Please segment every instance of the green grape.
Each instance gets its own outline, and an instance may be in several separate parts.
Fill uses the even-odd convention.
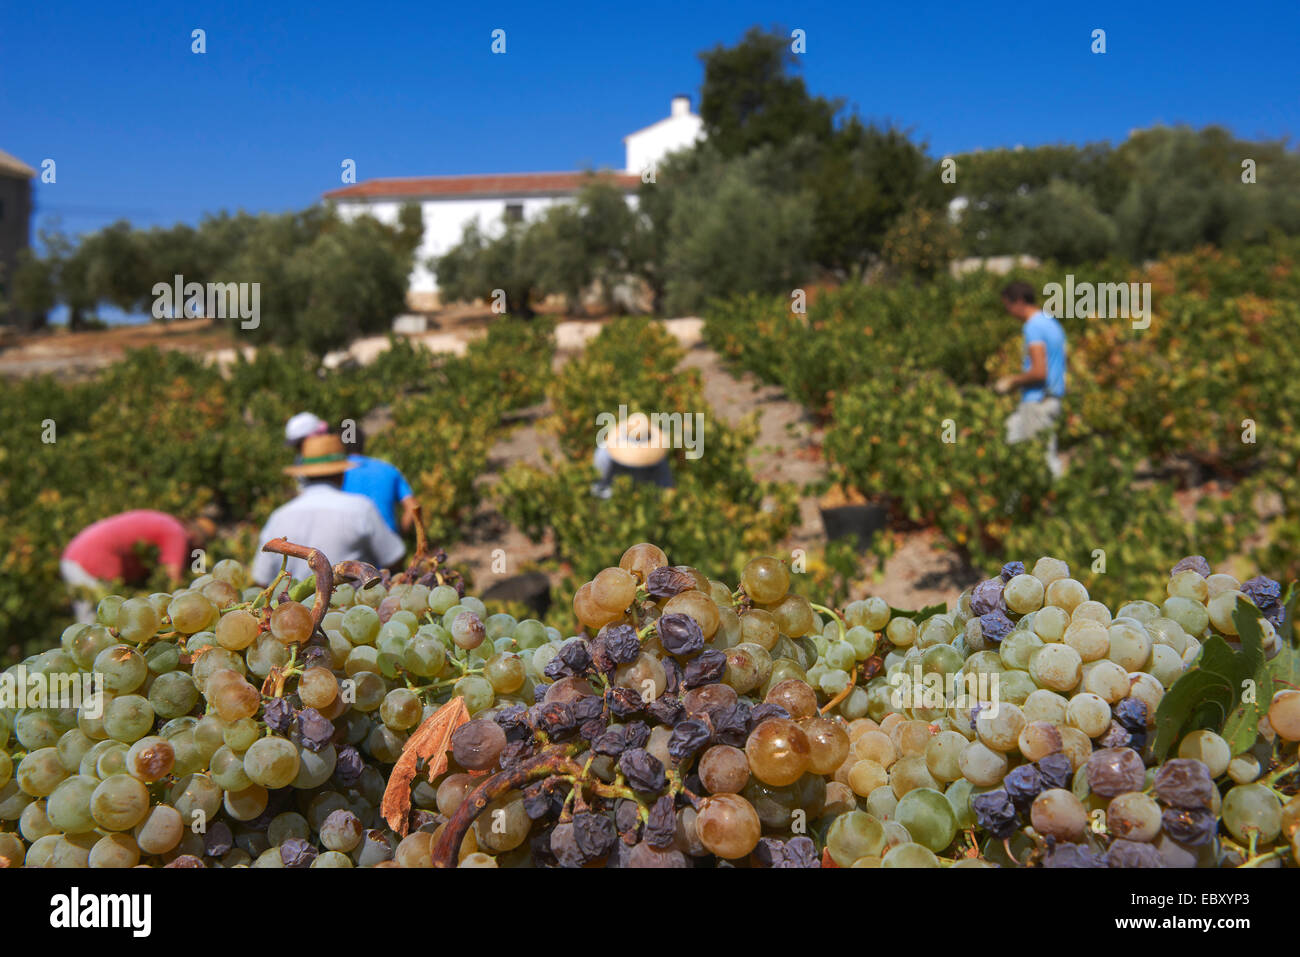
[[[213,756],[210,762],[210,773],[214,782],[225,791],[240,791],[246,789],[253,783],[245,771],[242,757],[228,746],[224,744]]]
[[[856,651],[854,647],[849,641],[836,641],[829,644],[826,653],[822,655],[822,660],[826,667],[835,671],[848,672],[854,665],[857,660]]]
[[[142,654],[128,645],[120,644],[105,649],[97,655],[92,670],[103,675],[106,689],[114,694],[128,694],[136,690],[143,682],[148,672],[148,667]]]
[[[147,599],[139,598],[126,599],[119,607],[116,625],[120,638],[126,642],[137,644],[151,637],[158,631],[161,621],[158,613]]]
[[[403,656],[403,664],[406,670],[420,677],[430,677],[438,674],[446,665],[446,651],[441,642],[434,638],[417,634],[406,647]]]
[[[79,728],[73,728],[63,734],[60,738],[56,747],[61,761],[66,769],[71,773],[77,770],[84,755],[96,743]]]
[[[208,628],[215,624],[218,616],[218,610],[212,602],[198,591],[188,590],[174,597],[167,608],[174,629],[185,635],[190,635]]]
[[[971,806],[971,799],[975,790],[975,785],[965,778],[959,778],[951,783],[944,791],[944,795],[953,813],[956,826],[960,829],[966,829],[976,827],[977,821]]]
[[[479,675],[466,675],[455,683],[453,687],[453,694],[463,697],[468,711],[472,715],[491,707],[496,696],[492,686],[488,680]]]
[[[62,782],[49,797],[46,803],[46,816],[52,825],[66,834],[81,834],[93,831],[96,826],[91,810],[91,801],[99,782],[95,779],[77,775]]]
[[[245,652],[245,659],[247,663],[247,670],[259,678],[265,678],[270,674],[272,669],[285,666],[289,659],[289,651],[286,646],[269,634],[264,634],[251,646]],[[200,663],[210,655],[204,655]]]
[[[1243,844],[1249,844],[1253,832],[1258,845],[1266,845],[1277,839],[1282,827],[1282,804],[1271,788],[1263,784],[1243,784],[1231,788],[1224,797],[1221,812],[1223,823],[1235,839]]]
[[[147,734],[153,726],[155,718],[155,712],[148,699],[139,695],[123,695],[112,700],[105,709],[104,720],[104,728],[110,738],[127,743],[132,743]]]
[[[896,846],[887,852],[882,859],[881,866],[885,868],[936,868],[941,866],[939,860],[935,854],[927,848],[917,843],[908,843]]]
[[[900,798],[894,818],[907,829],[913,841],[936,853],[947,847],[955,836],[957,828],[956,819],[951,806],[943,794],[937,790],[922,787],[910,790]]]
[[[845,640],[852,647],[855,660],[859,662],[866,660],[874,653],[876,646],[876,638],[873,631],[861,625],[855,625],[847,630]]]
[[[387,693],[379,709],[381,720],[390,728],[400,731],[410,729],[420,722],[423,712],[423,706],[418,694],[405,688],[397,688]]]
[[[29,751],[56,746],[63,732],[50,712],[43,710],[30,710],[19,714],[14,725],[14,733],[20,745]]]
[[[337,752],[333,745],[327,744],[323,749],[314,752],[306,748],[298,748],[299,768],[291,783],[292,787],[302,790],[310,790],[322,786],[334,772],[337,759]]]
[[[181,650],[176,643],[168,641],[161,641],[150,644],[143,653],[150,672],[155,675],[161,675],[175,672],[180,668]]]
[[[116,774],[125,772],[127,756],[129,752],[127,745],[119,741],[112,741],[99,755],[95,763],[95,776],[101,780]]]
[[[29,844],[45,836],[58,833],[58,829],[50,822],[46,813],[46,801],[37,800],[28,805],[23,810],[19,820],[19,832]]]
[[[257,640],[261,630],[260,618],[247,609],[237,608],[224,613],[215,627],[214,638],[221,647],[234,651],[240,651],[250,646]]]
[[[516,627],[512,635],[521,649],[540,647],[548,641],[548,637],[545,626],[539,621],[535,619],[523,619]]]
[[[70,651],[77,665],[84,670],[92,670],[95,659],[101,651],[117,643],[110,631],[101,624],[93,624],[84,627],[73,639]]]
[[[368,713],[376,710],[380,705],[387,692],[384,679],[374,672],[365,671],[357,674],[351,679],[353,686],[353,708],[360,712]]]
[[[340,630],[345,638],[354,645],[370,645],[374,643],[382,626],[378,613],[370,605],[363,604],[351,606],[344,614]]]
[[[165,719],[175,718],[190,713],[198,703],[200,694],[191,676],[185,672],[173,671],[159,676],[150,687],[147,698],[156,715]]]
[[[144,783],[129,774],[116,774],[103,779],[96,787],[90,801],[90,810],[96,824],[105,830],[114,831],[130,830],[143,820],[150,806],[149,792]]]
[[[111,629],[117,626],[120,609],[124,602],[124,597],[116,595],[107,595],[98,602],[96,609],[96,621]]]
[[[831,824],[826,834],[825,847],[837,865],[848,868],[856,860],[866,856],[879,854],[884,844],[884,834],[880,820],[862,811],[853,811],[837,817]]]
[[[61,782],[68,778],[70,771],[65,765],[56,747],[43,747],[30,752],[20,761],[13,778],[23,792],[33,797],[44,797],[51,794]]]
[[[7,752],[0,750],[0,788],[7,784],[12,778],[14,768],[12,759]]]
[[[168,793],[168,803],[178,811],[186,822],[191,825],[201,816],[203,820],[211,821],[221,807],[222,792],[209,775],[195,773],[180,778],[173,784]]]
[[[484,674],[496,694],[512,694],[521,688],[526,677],[526,671],[523,660],[516,654],[504,652],[495,655],[486,662]]]

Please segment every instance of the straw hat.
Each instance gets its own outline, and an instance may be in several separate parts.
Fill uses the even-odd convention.
[[[666,458],[668,453],[662,434],[643,413],[637,413],[619,425],[607,441],[606,446],[610,458],[614,463],[631,468],[643,468],[657,464]]]
[[[303,442],[299,462],[284,469],[287,474],[300,477],[310,477],[336,475],[356,467],[356,463],[349,461],[343,444],[337,435],[330,434],[308,436]]]

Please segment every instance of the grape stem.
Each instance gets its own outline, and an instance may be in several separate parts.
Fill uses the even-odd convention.
[[[843,701],[852,691],[856,684],[858,666],[855,664],[850,675],[850,681],[846,687],[819,710],[819,714],[825,714],[831,709]]]
[[[840,615],[828,607],[818,604],[810,602],[810,606],[816,611],[827,614],[835,620],[837,624],[840,640],[844,640],[846,635],[846,629],[845,624]]]
[[[434,867],[445,868],[456,867],[458,852],[466,834],[476,818],[490,803],[509,791],[518,789],[538,779],[581,773],[581,767],[571,759],[582,749],[578,742],[548,746],[543,752],[508,769],[490,776],[467,796],[451,816],[433,848],[432,861]]]
[[[282,537],[268,542],[262,547],[262,551],[286,556],[282,569],[277,581],[286,574],[283,567],[287,562],[287,557],[294,557],[306,561],[314,574],[316,599],[312,608],[313,632],[319,630],[321,622],[328,609],[334,582],[333,569],[327,557],[317,549],[295,544]]]
[[[1289,852],[1289,848],[1277,848],[1264,854],[1253,857],[1242,864],[1238,865],[1239,868],[1253,868],[1262,866],[1267,861],[1285,856]]]

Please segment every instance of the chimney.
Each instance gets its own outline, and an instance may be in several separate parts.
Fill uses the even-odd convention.
[[[671,101],[671,117],[687,116],[690,115],[691,107],[691,101],[689,96],[680,94],[673,97]]]

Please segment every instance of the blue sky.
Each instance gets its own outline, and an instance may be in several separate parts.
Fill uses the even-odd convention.
[[[1300,15],[1297,3],[1213,4],[1204,2],[960,4],[774,3],[670,3],[609,5],[269,3],[235,0],[225,3],[47,3],[9,7],[0,29],[0,147],[36,167],[47,157],[57,162],[57,184],[37,184],[35,228],[57,213],[68,232],[84,232],[123,217],[142,225],[190,221],[220,209],[282,210],[307,206],[338,184],[342,159],[356,159],[359,178],[622,166],[622,135],[665,116],[672,93],[699,94],[701,50],[734,42],[754,23],[806,30],[803,73],[813,92],[844,97],[867,118],[898,123],[929,142],[932,155],[1019,144],[1122,140],[1131,129],[1157,123],[1224,124],[1242,137],[1290,138],[1300,125],[1295,52]],[[1107,30],[1107,54],[1089,52],[1092,29]],[[506,29],[507,54],[490,53],[492,29]],[[190,53],[193,28],[207,30],[207,53]]]

